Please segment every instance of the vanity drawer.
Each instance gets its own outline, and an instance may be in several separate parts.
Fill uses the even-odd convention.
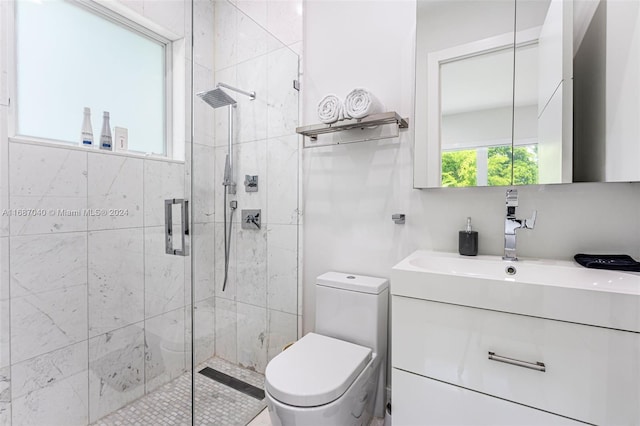
[[[392,300],[392,362],[394,367],[582,421],[599,424],[640,424],[640,334],[520,315],[394,296]],[[545,372],[488,359],[490,353],[535,364],[520,364],[542,369],[535,362],[544,363]]]
[[[392,373],[392,380],[393,398],[392,403],[393,425],[398,426],[434,425],[517,426],[543,425],[547,426],[564,425],[579,425],[583,423],[518,404],[420,376],[393,368]]]

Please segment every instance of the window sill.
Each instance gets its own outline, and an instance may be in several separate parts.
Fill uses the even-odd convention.
[[[83,151],[91,153],[107,155],[127,157],[181,164],[185,164],[185,160],[176,160],[163,156],[155,154],[147,154],[135,152],[109,151],[99,149],[95,147],[90,148],[61,141],[45,139],[33,137],[18,136],[9,137],[9,142],[24,144],[41,146],[53,148],[58,148],[79,151]]]

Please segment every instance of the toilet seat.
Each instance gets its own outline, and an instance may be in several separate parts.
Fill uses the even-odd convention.
[[[268,365],[265,374],[265,389],[274,398],[285,404],[300,407],[310,407],[323,405],[331,402],[343,395],[372,358],[372,349],[333,338],[313,333],[309,333],[289,348],[275,357]]]

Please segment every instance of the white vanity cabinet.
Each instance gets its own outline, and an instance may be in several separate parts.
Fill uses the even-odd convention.
[[[558,425],[587,423],[603,425],[640,425],[640,307],[638,294],[631,292],[625,300],[625,312],[617,311],[615,304],[602,305],[602,310],[609,311],[613,322],[618,321],[615,317],[632,315],[636,319],[621,329],[611,327],[609,323],[598,325],[562,320],[553,315],[543,316],[542,312],[550,312],[548,308],[541,308],[536,316],[535,299],[525,315],[511,305],[499,286],[479,298],[478,307],[460,292],[467,280],[471,292],[486,284],[481,276],[465,276],[458,282],[461,286],[438,285],[443,271],[422,273],[412,284],[412,277],[401,263],[393,269],[391,282],[392,362],[392,402],[393,424],[397,426],[430,425]],[[520,298],[524,295],[522,283],[512,280],[504,283],[510,292]],[[622,275],[627,281],[627,290],[637,284],[640,293],[640,274]],[[565,310],[572,310],[570,301]]]

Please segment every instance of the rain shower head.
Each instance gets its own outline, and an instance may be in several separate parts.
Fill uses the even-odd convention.
[[[256,93],[252,91],[250,92],[219,82],[213,90],[197,93],[199,97],[213,108],[217,108],[230,105],[235,105],[237,102],[221,89],[221,87],[237,92],[249,97],[252,101],[256,97]]]
[[[215,109],[218,108],[230,105],[235,105],[237,102],[220,88],[215,88],[215,89],[198,93],[197,94],[202,100]]]

